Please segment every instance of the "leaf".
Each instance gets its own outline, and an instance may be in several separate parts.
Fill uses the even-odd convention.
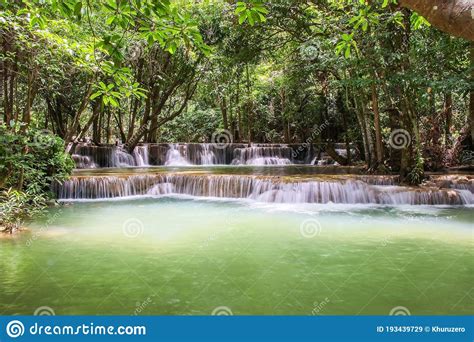
[[[101,92],[97,92],[95,93],[90,96],[90,100],[93,100],[102,95],[102,94]]]
[[[346,59],[350,57],[351,53],[351,45],[347,45],[346,50],[345,48],[345,53],[344,55]]]
[[[261,6],[254,6],[253,8],[254,10],[264,14],[268,14],[269,12],[265,7]]]
[[[253,17],[253,13],[251,12],[250,11],[247,15],[249,23],[252,27],[253,25],[254,27],[255,21]]]
[[[110,97],[109,100],[110,104],[115,107],[118,107],[119,104],[114,98]]]
[[[106,23],[107,25],[111,25],[116,19],[116,16],[112,16],[108,18],[107,17]]]
[[[246,7],[244,6],[238,6],[237,8],[236,6],[235,14],[238,14],[246,10]]]
[[[82,1],[78,1],[75,5],[74,9],[74,13],[80,20],[81,16],[82,6]]]

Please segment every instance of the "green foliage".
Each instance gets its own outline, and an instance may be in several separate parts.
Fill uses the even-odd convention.
[[[21,228],[23,221],[36,214],[40,213],[42,209],[47,205],[44,197],[40,195],[31,196],[30,194],[10,188],[9,189],[0,191],[0,232],[12,233]]]
[[[353,34],[343,34],[341,38],[343,39],[341,41],[337,43],[336,48],[335,50],[337,55],[342,54],[340,53],[344,52],[344,57],[348,59],[351,55],[351,49],[354,48],[358,53],[357,45],[356,41],[353,38]]]
[[[218,110],[214,108],[198,108],[195,104],[191,104],[183,115],[163,127],[162,132],[159,138],[159,141],[164,142],[180,142],[184,141],[199,142],[211,142],[212,135],[222,124],[222,119]]]
[[[393,129],[401,128],[427,138],[432,122],[439,122],[443,129],[419,151],[426,162],[411,166],[415,183],[422,169],[441,162],[428,157],[428,146],[437,145],[435,151],[445,151],[460,135],[468,113],[467,94],[471,91],[470,74],[469,43],[432,29],[422,16],[396,5],[396,0],[333,0],[310,2],[252,0],[233,2],[215,1],[87,0],[22,0],[14,2],[0,2],[0,29],[4,43],[0,58],[5,70],[1,114],[4,124],[15,121],[9,131],[24,149],[6,152],[19,159],[9,161],[9,168],[23,164],[24,152],[30,150],[31,127],[45,127],[64,139],[77,140],[88,139],[98,144],[111,143],[120,140],[132,147],[138,142],[208,141],[216,129],[225,128],[232,132],[236,141],[249,142],[336,142],[348,141],[366,151],[366,162],[374,164],[369,139],[375,136],[374,94],[378,101],[380,134],[386,140]],[[3,184],[3,189],[14,188],[24,191],[29,182],[26,171],[8,176],[9,184]],[[450,127],[445,128],[444,98],[449,95],[453,99]],[[382,164],[388,163],[395,172],[401,164],[388,154],[385,144]],[[415,156],[413,145],[408,152]],[[329,127],[318,129],[328,121]]]
[[[71,172],[74,164],[69,154],[64,151],[64,141],[48,131],[35,129],[22,130],[23,124],[12,122],[10,128],[0,124],[0,186],[2,200],[0,208],[0,225],[9,229],[17,228],[23,220],[42,209],[47,203],[50,198],[50,187],[53,182],[62,182]]]
[[[423,181],[424,177],[424,161],[423,157],[419,154],[417,154],[416,160],[414,165],[410,171],[407,176],[407,180],[409,184],[414,185],[418,185]]]
[[[248,23],[252,26],[259,22],[266,22],[266,16],[268,12],[264,5],[261,1],[251,1],[245,2],[239,1],[236,6],[235,13],[238,17],[239,24],[242,24],[248,21]]]

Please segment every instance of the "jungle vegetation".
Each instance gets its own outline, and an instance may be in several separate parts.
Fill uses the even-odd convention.
[[[49,201],[48,188],[51,181],[65,179],[74,166],[64,146],[86,140],[98,145],[120,142],[131,152],[139,142],[208,142],[217,129],[229,130],[235,142],[323,144],[334,156],[333,144],[337,142],[358,146],[368,172],[398,172],[407,183],[418,184],[425,172],[472,163],[472,148],[474,137],[474,22],[468,2],[459,1],[449,8],[443,1],[395,0],[224,1],[138,0],[0,0],[0,139],[0,186],[2,201],[0,226],[19,226],[18,217],[26,217]],[[391,133],[398,129],[406,130],[411,140],[406,149],[394,150],[387,143]],[[350,152],[346,157],[335,155],[340,164],[351,165]]]

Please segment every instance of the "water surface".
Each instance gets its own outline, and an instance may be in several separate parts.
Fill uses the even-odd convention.
[[[211,314],[215,308],[224,307],[237,315],[388,314],[393,307],[404,306],[414,315],[455,314],[472,314],[474,274],[473,229],[474,209],[467,207],[388,207],[361,205],[275,204],[236,200],[177,198],[157,198],[76,203],[51,209],[46,217],[31,223],[31,232],[12,239],[0,239],[0,310],[2,314],[32,314],[37,307],[49,306],[58,314],[150,314],[183,315]]]

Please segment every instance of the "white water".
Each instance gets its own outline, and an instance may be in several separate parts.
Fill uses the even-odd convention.
[[[77,168],[86,169],[92,169],[97,168],[97,164],[92,161],[91,157],[82,155],[74,154],[71,156],[75,163]]]
[[[133,152],[133,155],[137,166],[149,166],[149,152],[148,145],[147,144],[140,146],[136,146]]]
[[[133,156],[128,153],[121,147],[118,147],[113,150],[113,156],[114,166],[117,167],[126,167],[135,166],[135,160]]]
[[[456,189],[440,189],[432,187],[413,188],[400,186],[382,186],[367,184],[363,179],[333,180],[284,181],[277,177],[266,177],[234,175],[185,175],[181,174],[167,175],[135,175],[123,177],[109,176],[83,177],[73,177],[62,185],[56,185],[54,189],[61,200],[75,200],[121,198],[135,196],[153,196],[178,194],[200,197],[249,199],[258,202],[277,203],[345,203],[352,204],[417,205],[467,205],[474,204],[474,194],[468,190]]]
[[[280,146],[253,146],[242,148],[238,148],[234,150],[234,158],[231,164],[234,165],[287,165],[292,164],[291,160],[289,159],[292,153],[292,149],[285,145]]]
[[[205,143],[176,144],[151,144],[143,144],[135,147],[133,153],[129,153],[121,146],[96,146],[83,144],[76,147],[74,154],[78,156],[76,166],[78,168],[93,168],[94,163],[97,167],[129,167],[138,166],[142,167],[159,165],[176,166],[201,165],[286,165],[293,164],[293,149],[287,145],[263,144],[256,144],[246,147],[242,144],[230,145],[225,150],[217,148],[213,144]],[[90,159],[90,163],[81,162],[79,156],[87,157]]]
[[[213,151],[211,151],[210,146],[210,144],[202,144],[201,147],[202,147],[202,151],[200,154],[201,161],[201,165],[212,165],[216,164],[216,157]]]
[[[166,156],[165,166],[186,166],[191,165],[181,153],[180,149],[178,144],[169,144],[170,148],[167,153]],[[186,149],[186,145],[182,148]]]

